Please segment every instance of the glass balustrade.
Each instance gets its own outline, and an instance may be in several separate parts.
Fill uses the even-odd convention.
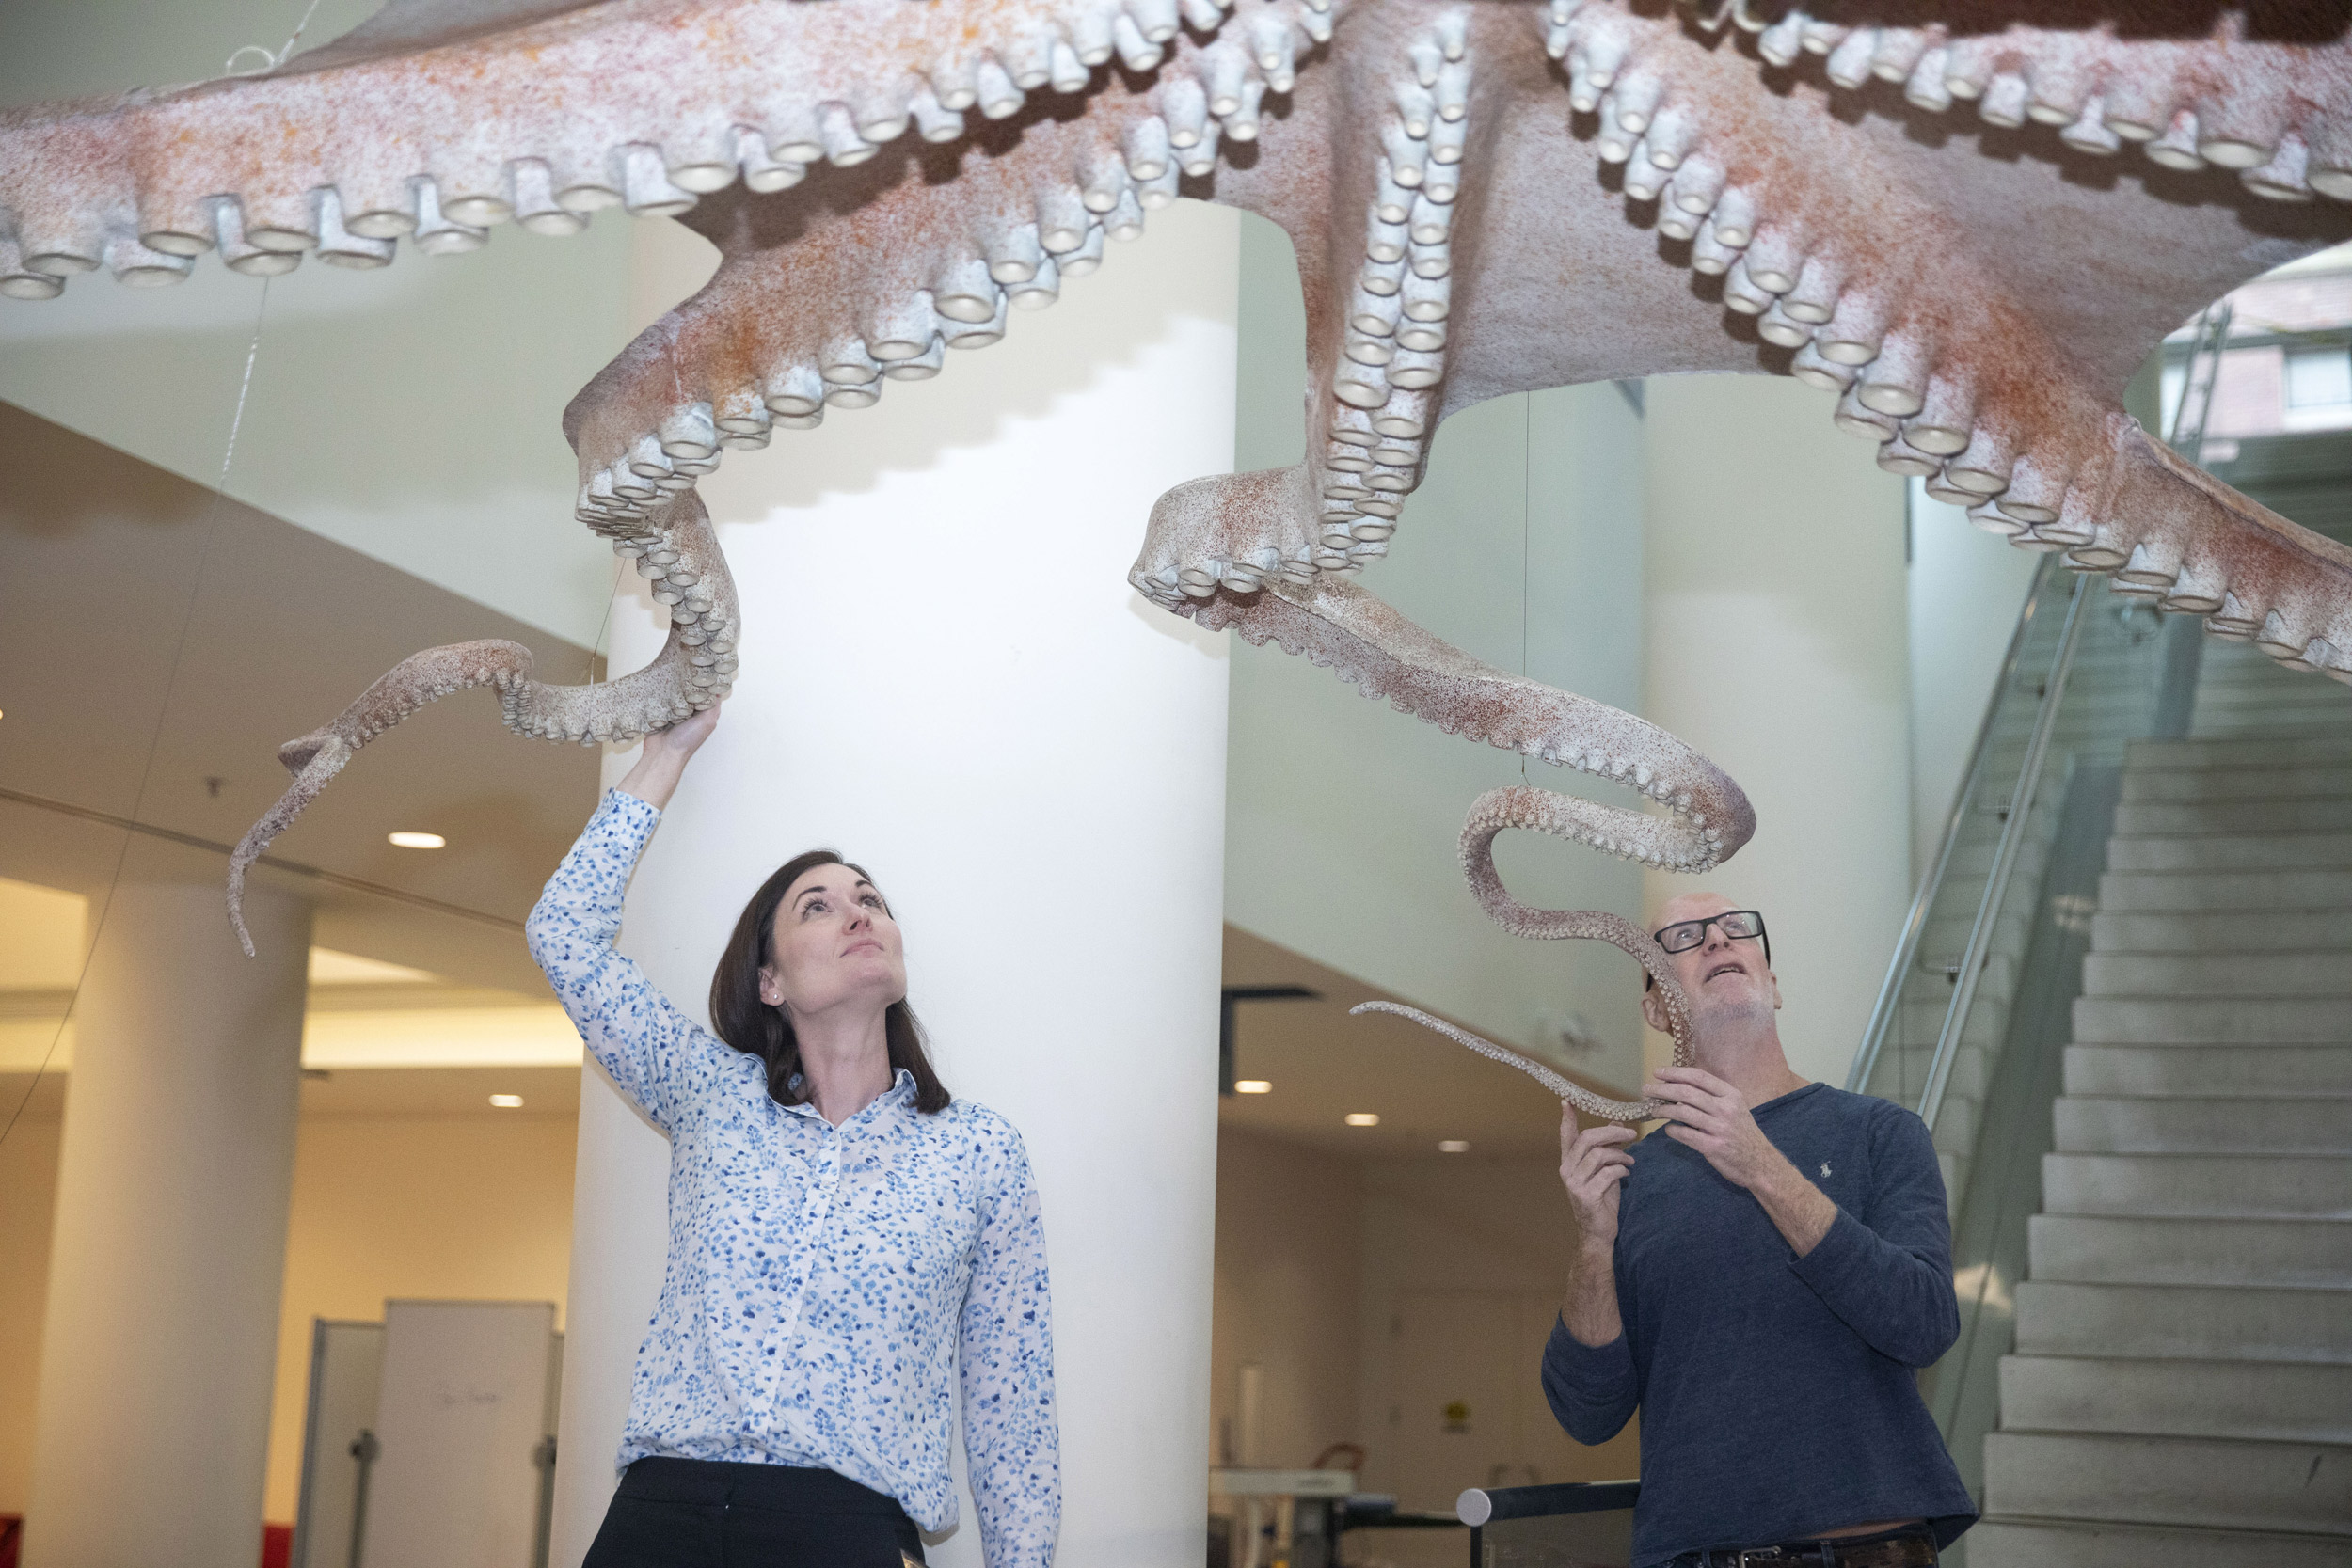
[[[2185,733],[2195,686],[2201,626],[2192,617],[2161,616],[2151,594],[2073,570],[2050,555],[2035,578],[1934,866],[1915,900],[1847,1086],[1914,1108],[1931,1127],[1953,1211],[1955,1272],[1963,1330],[1951,1352],[1922,1375],[1922,1389],[1968,1485],[1981,1497],[1981,1437],[1997,1420],[1999,1359],[2011,1345],[2011,1289],[2026,1268],[2026,1221],[2040,1209],[2040,1160],[2052,1145],[2048,1105],[2055,1099],[2128,742]]]

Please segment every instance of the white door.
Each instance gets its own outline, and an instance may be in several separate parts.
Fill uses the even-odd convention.
[[[547,1433],[554,1309],[550,1303],[388,1302],[384,1362],[376,1428],[381,1446],[368,1501],[364,1555],[366,1568],[531,1568],[540,1532],[543,1469],[540,1451]]]

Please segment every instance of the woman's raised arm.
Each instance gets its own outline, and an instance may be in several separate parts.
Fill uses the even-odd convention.
[[[659,810],[666,807],[688,762],[715,728],[721,709],[715,705],[667,728],[648,733],[643,739],[640,758],[616,787]]]
[[[716,725],[716,707],[646,737],[640,760],[598,810],[550,881],[526,925],[530,950],[589,1048],[624,1093],[665,1129],[673,1127],[690,1061],[707,1052],[724,1053],[614,948],[628,876],[691,754]]]

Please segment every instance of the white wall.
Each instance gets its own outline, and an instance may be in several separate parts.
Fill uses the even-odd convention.
[[[1606,797],[1602,786],[1438,731],[1275,647],[1233,643],[1226,918],[1242,927],[1513,1041],[1534,1041],[1544,1018],[1576,1013],[1609,1044],[1589,1070],[1629,1087],[1638,1076],[1639,1023],[1624,961],[1590,943],[1532,943],[1507,935],[1485,917],[1466,890],[1455,849],[1463,816],[1479,792],[1526,781]],[[1441,427],[1428,480],[1408,503],[1390,556],[1359,580],[1434,633],[1495,664],[1626,708],[1640,701],[1642,532],[1637,415],[1613,386],[1598,385],[1499,399],[1458,414]],[[1286,237],[1268,222],[1244,221],[1238,469],[1268,468],[1298,461],[1302,444],[1303,310]],[[1637,911],[1639,874],[1624,863],[1509,834],[1497,852],[1516,892],[1532,902]]]
[[[571,518],[578,476],[559,421],[569,397],[624,345],[631,219],[610,213],[574,240],[549,240],[504,225],[472,256],[429,258],[404,245],[390,268],[355,274],[310,261],[267,284],[267,310],[228,489],[233,497],[582,645],[594,643],[611,591],[610,551]],[[0,301],[0,397],[208,486],[218,480],[265,282],[230,273],[208,254],[185,283],[160,290],[123,289],[103,271],[77,278],[53,302]],[[0,105],[212,76],[241,43],[282,44],[304,12],[301,0],[159,6],[149,0],[13,0],[0,10]],[[370,0],[323,0],[303,42],[325,41],[373,10]]]
[[[1649,873],[1648,908],[1679,892],[1707,886],[1764,912],[1786,1005],[1780,1030],[1794,1069],[1805,1076],[1842,1084],[1906,912],[1911,886],[1910,730],[1902,482],[1876,468],[1869,446],[1836,431],[1825,394],[1791,380],[1756,376],[1651,377],[1644,438],[1647,477],[1645,715],[1709,755],[1745,788],[1759,819],[1756,838],[1724,867],[1703,878]]]

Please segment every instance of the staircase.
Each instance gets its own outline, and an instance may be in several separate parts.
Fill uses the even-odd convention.
[[[2352,693],[2320,676],[2281,671],[2249,646],[2207,643],[2189,738],[2131,744],[2055,1115],[2055,1150],[2043,1159],[2042,1212],[2030,1221],[2027,1275],[2015,1289],[2015,1351],[1999,1363],[1999,1428],[1984,1439],[1985,1518],[1964,1540],[1968,1568],[2340,1568],[2352,1566]]]

